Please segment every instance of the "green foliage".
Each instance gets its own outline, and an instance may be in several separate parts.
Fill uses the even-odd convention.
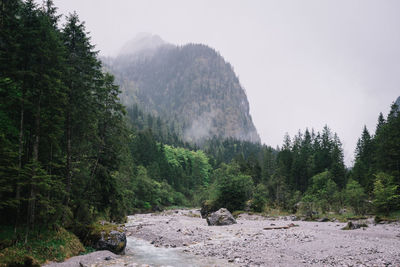
[[[267,202],[267,191],[266,187],[262,184],[258,184],[260,185],[257,185],[254,191],[251,208],[254,210],[252,211],[260,212],[264,211],[265,206]]]
[[[331,173],[327,171],[315,175],[311,179],[311,185],[308,189],[303,197],[302,202],[309,202],[314,203],[324,212],[330,211],[333,207],[334,208],[338,201],[338,194],[337,196],[338,189],[336,183],[333,181]]]
[[[28,229],[32,230],[37,225],[68,224],[75,220],[89,222],[101,214],[108,214],[110,219],[117,220],[125,216],[124,203],[121,185],[128,172],[121,172],[122,162],[126,164],[124,146],[127,133],[127,129],[124,119],[124,110],[118,99],[119,89],[114,83],[113,76],[101,73],[101,65],[97,58],[84,27],[75,13],[69,16],[63,29],[58,28],[57,23],[59,16],[55,13],[56,9],[50,0],[40,8],[33,1],[2,1],[2,12],[0,52],[0,138],[1,142],[0,157],[0,215],[7,214],[14,218],[12,222],[3,215],[0,220],[19,225],[28,221]]]
[[[345,200],[345,204],[351,207],[356,214],[365,214],[366,210],[366,206],[367,196],[365,193],[363,188],[357,181],[350,179],[347,184],[344,193]]]
[[[374,183],[374,187],[373,192],[374,198],[373,203],[378,212],[381,212],[387,215],[390,213],[388,212],[395,210],[399,208],[400,199],[399,190],[399,185],[394,183],[394,177],[382,172],[375,175],[376,179]]]
[[[310,187],[311,177],[328,169],[332,176],[331,178],[340,189],[345,186],[345,181],[346,171],[344,163],[342,145],[337,135],[332,133],[328,126],[324,126],[322,133],[307,130],[303,133],[299,132],[292,140],[288,134],[284,138],[284,143],[281,149],[277,155],[277,177],[285,179],[279,183],[283,183],[289,188],[284,191],[299,191],[303,193]]]
[[[290,210],[291,209],[290,204],[291,196],[291,192],[289,187],[285,181],[285,177],[277,173],[275,173],[268,182],[266,186],[267,188],[269,199],[269,204],[274,207],[286,210]]]
[[[381,171],[393,176],[396,184],[400,185],[400,171],[399,167],[400,157],[400,118],[397,105],[393,103],[390,113],[388,114],[386,122],[380,122],[379,128],[376,133],[374,140],[375,147],[374,156],[374,161],[376,162],[375,169],[375,173]]]
[[[372,175],[372,170],[374,162],[373,163],[374,144],[373,139],[365,125],[361,137],[358,141],[355,153],[355,162],[354,167],[352,171],[352,177],[357,181],[368,191],[366,192],[372,192],[373,182],[370,178]]]
[[[233,163],[229,165],[222,164],[220,168],[216,170],[213,175],[216,177],[215,181],[216,185],[216,195],[212,196],[215,200],[215,204],[220,208],[224,207],[230,211],[241,210],[245,207],[245,202],[250,199],[252,194],[253,188],[253,182],[250,176],[241,173],[237,164]]]
[[[23,232],[19,230],[14,235],[14,229],[11,227],[6,227],[2,226],[0,233],[1,244],[7,243],[10,245],[0,250],[0,266],[6,266],[10,265],[19,266],[27,266],[25,261],[30,261],[38,266],[46,261],[62,261],[66,258],[78,255],[86,250],[76,236],[62,228],[52,229],[42,228],[30,233],[27,244],[24,244],[24,240],[19,237],[23,236]]]
[[[209,174],[211,170],[211,167],[208,161],[208,159],[204,152],[200,150],[196,151],[192,151],[182,148],[176,148],[166,145],[165,144],[164,149],[165,157],[172,172],[176,174],[177,181],[175,182],[176,188],[179,188],[179,183],[182,183],[182,187],[189,189],[194,189],[203,186],[207,186],[209,183]]]

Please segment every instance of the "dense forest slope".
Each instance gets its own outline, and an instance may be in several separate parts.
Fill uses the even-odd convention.
[[[230,64],[226,62],[220,54],[210,47],[199,44],[190,44],[182,46],[175,46],[165,43],[157,36],[141,34],[132,41],[125,45],[118,56],[114,59],[103,60],[107,67],[116,77],[116,81],[120,84],[122,101],[129,107],[133,104],[137,104],[139,108],[153,115],[160,116],[162,119],[175,122],[177,130],[185,141],[193,141],[198,142],[214,136],[225,138],[231,137],[241,140],[256,142],[261,142],[249,112],[249,104],[245,92],[241,86]]]

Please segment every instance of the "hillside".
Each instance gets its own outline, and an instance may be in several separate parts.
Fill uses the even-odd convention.
[[[121,86],[122,93],[121,98],[125,105],[129,106],[136,104],[144,111],[160,117],[166,121],[174,122],[185,141],[192,141],[197,142],[215,136],[226,138],[231,137],[242,140],[254,142],[261,142],[249,112],[249,104],[245,92],[231,66],[220,54],[210,47],[200,44],[190,44],[182,46],[176,46],[165,43],[158,36],[141,34],[132,41],[125,45],[118,56],[113,59],[103,60],[107,68],[115,75],[117,83]]]

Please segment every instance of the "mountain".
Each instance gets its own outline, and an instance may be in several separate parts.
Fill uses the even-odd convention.
[[[397,105],[399,111],[400,109],[400,95],[395,102],[396,106]]]
[[[162,40],[160,36],[156,35],[153,35],[149,33],[140,33],[133,39],[125,44],[120,50],[118,55],[121,57],[126,56],[132,55],[140,53],[144,53],[154,51],[158,48],[162,46],[168,44],[163,40]]]
[[[231,66],[220,54],[210,47],[200,44],[189,44],[182,46],[177,46],[166,43],[156,35],[142,34],[124,46],[118,56],[112,60],[108,59],[105,64],[109,71],[113,73],[122,90],[121,99],[128,107],[136,103],[142,110],[167,121],[174,122],[185,141],[193,141],[198,143],[202,140],[216,136],[224,138],[232,137],[241,140],[256,142],[261,142],[249,112],[249,105],[246,94]]]

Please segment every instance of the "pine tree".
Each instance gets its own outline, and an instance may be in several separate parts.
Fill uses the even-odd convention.
[[[372,176],[373,174],[373,169],[374,161],[373,163],[374,153],[374,146],[373,139],[365,125],[360,139],[358,140],[355,153],[355,162],[354,167],[352,171],[352,177],[357,181],[365,188],[367,192],[371,192],[373,184]]]
[[[70,206],[70,201],[72,192],[73,178],[78,181],[77,188],[86,188],[88,184],[88,180],[78,176],[81,175],[91,177],[96,170],[96,153],[93,149],[92,144],[99,141],[96,132],[96,110],[95,100],[93,94],[101,79],[100,63],[97,59],[89,38],[86,34],[84,23],[81,23],[76,13],[67,16],[67,22],[63,30],[62,38],[67,51],[65,79],[67,96],[65,132],[65,144],[66,162],[65,166],[66,182],[65,180],[67,194],[64,203],[66,206]],[[74,167],[82,169],[78,175],[73,172]],[[77,194],[81,193],[79,189]]]

